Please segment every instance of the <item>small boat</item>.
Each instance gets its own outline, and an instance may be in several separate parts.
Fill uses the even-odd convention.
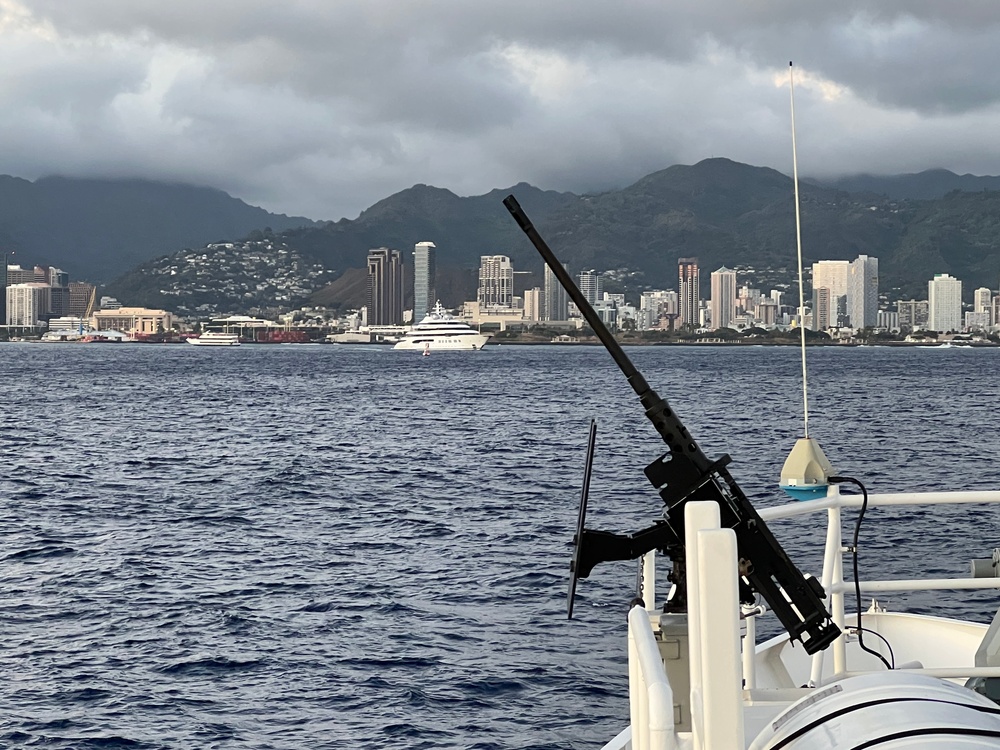
[[[240,346],[239,336],[233,333],[214,331],[206,331],[198,337],[186,338],[187,343],[198,346]]]
[[[442,307],[438,300],[433,311],[411,329],[392,347],[397,350],[422,350],[426,356],[430,351],[445,350],[481,350],[490,338],[489,334],[483,334],[465,323],[455,318]]]

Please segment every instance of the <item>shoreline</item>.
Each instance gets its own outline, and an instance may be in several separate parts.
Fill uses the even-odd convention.
[[[881,347],[886,348],[999,348],[1000,343],[978,341],[942,342],[912,342],[890,341],[873,343],[851,342],[807,342],[806,347],[837,348]],[[690,341],[639,341],[617,339],[620,346],[686,346],[703,348],[716,347],[801,347],[800,341],[712,341],[708,342]],[[486,346],[514,345],[525,346],[547,345],[563,347],[586,346],[604,346],[596,337],[571,342],[549,341],[535,341],[512,339],[492,342]]]

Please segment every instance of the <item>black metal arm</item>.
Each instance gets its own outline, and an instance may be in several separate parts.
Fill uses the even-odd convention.
[[[828,646],[841,634],[823,604],[824,591],[818,581],[804,575],[795,567],[726,468],[731,459],[727,455],[713,462],[706,456],[668,404],[647,383],[532,224],[512,194],[502,201],[620,368],[644,407],[646,415],[670,450],[645,468],[645,473],[665,503],[662,520],[643,530],[627,536],[584,529],[577,534],[572,576],[585,578],[599,562],[636,558],[656,548],[665,552],[674,560],[673,581],[679,590],[672,601],[677,609],[687,606],[684,591],[684,507],[689,500],[711,500],[719,503],[722,526],[735,530],[740,557],[748,562],[747,581],[766,600],[792,638],[801,641],[810,655]]]

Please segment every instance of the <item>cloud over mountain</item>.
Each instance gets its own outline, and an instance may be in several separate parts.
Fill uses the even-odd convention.
[[[720,0],[661,3],[633,0],[612,4],[591,0],[490,4],[435,0],[419,3],[383,0],[289,0],[241,0],[240,4],[138,0],[0,0],[0,99],[7,117],[0,135],[0,171],[30,178],[48,174],[144,177],[210,184],[272,210],[334,219],[354,215],[378,198],[417,183],[431,183],[468,195],[523,180],[548,188],[585,192],[622,186],[658,168],[718,155],[790,171],[787,61],[796,60],[800,162],[802,173],[825,176],[863,171],[893,173],[937,167],[980,174],[1000,172],[1000,149],[993,136],[1000,118],[1000,6],[984,3],[941,4],[927,0],[814,4]]]

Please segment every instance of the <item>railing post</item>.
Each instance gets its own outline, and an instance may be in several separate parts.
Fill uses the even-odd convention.
[[[842,560],[842,535],[839,485],[831,484],[828,489],[827,497],[833,504],[827,509],[828,525],[821,579],[833,620],[843,632],[843,595],[833,590],[834,583],[839,582],[843,577]],[[812,656],[810,684],[817,685],[821,683],[826,650],[822,650]],[[845,636],[841,635],[833,644],[834,669],[836,673],[838,663],[842,665],[846,657]]]
[[[637,606],[632,608],[628,616],[630,668],[631,741],[633,750],[677,750],[672,689],[666,677],[658,647],[647,612],[644,608]]]
[[[703,743],[708,750],[735,750],[744,748],[739,630],[738,558],[735,532],[731,529],[707,529],[698,532],[697,550],[701,581],[700,612],[702,682],[704,715],[711,718],[703,723]]]
[[[690,501],[685,505],[686,575],[688,606],[688,616],[691,720],[693,743],[693,750],[706,750],[703,743],[704,731],[704,718],[702,692],[702,669],[701,610],[699,604],[701,585],[698,532],[703,529],[720,529],[720,511],[718,503],[711,501]]]
[[[756,688],[755,654],[756,640],[756,614],[748,614],[743,621],[745,628],[743,639],[742,648],[743,682],[745,689],[752,689]]]
[[[632,750],[646,750],[646,725],[644,719],[645,712],[644,708],[647,697],[645,686],[642,679],[642,672],[637,647],[635,634],[630,611],[628,623],[629,696]]]
[[[640,595],[645,605],[646,611],[654,611],[656,608],[656,556],[655,550],[647,553],[642,556],[642,586]]]

